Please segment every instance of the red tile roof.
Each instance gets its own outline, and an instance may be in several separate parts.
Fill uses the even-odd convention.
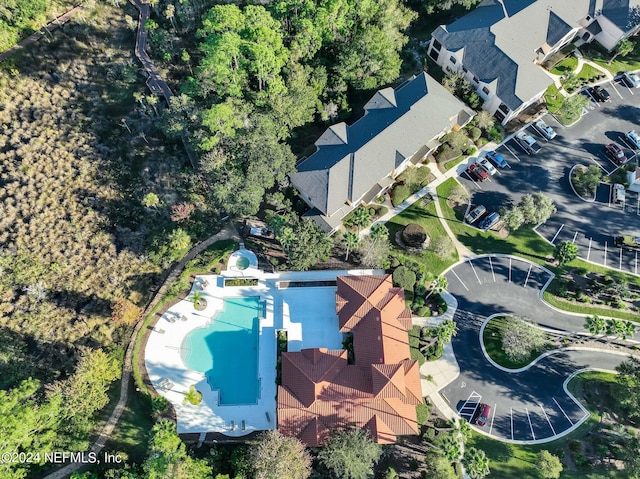
[[[390,275],[338,277],[336,303],[340,332],[353,332],[355,364],[348,364],[346,351],[331,351],[324,348],[303,350],[299,352],[282,353],[282,385],[278,387],[278,428],[283,434],[297,437],[310,446],[322,445],[332,430],[345,427],[367,428],[379,443],[394,443],[397,435],[418,433],[415,405],[422,403],[418,362],[409,359],[408,330],[411,326],[411,312],[405,307],[403,289],[393,287]]]

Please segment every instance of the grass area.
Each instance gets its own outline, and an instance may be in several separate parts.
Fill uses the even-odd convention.
[[[446,202],[452,187],[459,183],[452,177],[436,188],[444,218],[448,221],[451,229],[458,239],[466,246],[477,254],[493,253],[516,254],[546,266],[546,259],[552,255],[553,247],[534,232],[531,227],[523,227],[505,239],[498,238],[494,233],[480,231],[463,223],[463,214],[455,210]]]
[[[577,78],[589,82],[598,77],[603,75],[603,72],[589,64],[583,64],[583,66],[579,73],[577,74]]]
[[[586,306],[581,303],[566,300],[553,294],[553,282],[549,289],[543,293],[543,299],[553,306],[566,311],[587,315],[595,315],[611,317],[637,322],[639,321],[638,314],[632,312],[603,307]]]
[[[588,45],[583,45],[580,49],[585,57],[589,59],[601,67],[616,75],[626,71],[634,71],[640,69],[640,47],[637,37],[631,39],[635,46],[634,50],[629,54],[625,56],[619,56],[609,65],[609,61],[613,56],[615,51],[608,53],[605,49],[595,42]]]
[[[567,73],[575,71],[578,65],[578,59],[572,56],[563,59],[559,62],[551,69],[551,73],[557,75],[563,75]]]
[[[547,108],[552,114],[557,112],[562,106],[565,100],[564,95],[559,92],[555,84],[551,84],[548,88],[544,96],[547,104]]]
[[[467,158],[464,155],[451,160],[444,163],[444,170],[447,171],[455,167]]]
[[[507,356],[502,346],[502,334],[506,321],[505,316],[498,316],[488,321],[483,332],[483,343],[486,351],[490,358],[498,364],[504,367],[512,369],[519,369],[529,364],[539,356],[542,351],[535,351],[530,354],[528,358],[518,361],[514,361]]]
[[[567,385],[569,391],[577,398],[584,398],[586,393],[592,388],[592,383],[596,381],[611,383],[617,383],[616,379],[617,375],[612,373],[597,371],[588,371],[575,376]],[[591,414],[597,414],[597,410],[593,410]],[[599,415],[594,418],[599,420]]]
[[[395,235],[407,225],[411,223],[416,223],[422,226],[430,238],[432,246],[438,238],[444,237],[448,237],[438,217],[435,207],[435,203],[431,200],[425,207],[421,206],[424,200],[419,200],[400,214],[391,219],[386,225],[389,230],[391,240],[395,245]],[[457,252],[447,259],[442,259],[432,250],[428,248],[420,253],[410,253],[396,246],[395,251],[400,255],[405,255],[423,264],[427,270],[435,275],[439,274],[452,264],[458,260]]]

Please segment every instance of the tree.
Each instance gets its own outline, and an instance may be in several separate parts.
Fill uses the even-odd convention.
[[[450,432],[445,434],[441,434],[438,436],[437,445],[439,447],[442,454],[450,463],[459,461],[462,456],[462,444],[461,440],[456,433]]]
[[[508,227],[510,231],[514,232],[520,228],[524,224],[525,220],[523,210],[517,206],[507,209],[502,209],[500,213],[501,218],[505,223]]]
[[[255,479],[307,479],[311,472],[311,457],[303,444],[296,438],[283,436],[276,429],[263,433],[257,440],[250,443],[249,456],[249,463]]]
[[[182,222],[188,219],[191,215],[195,209],[195,207],[192,203],[182,202],[172,205],[170,219],[175,222]]]
[[[451,463],[440,451],[434,450],[428,450],[425,456],[426,477],[441,479],[457,479],[458,477]]]
[[[448,199],[460,205],[468,203],[470,198],[470,194],[468,190],[465,186],[459,184],[455,184],[451,189],[449,193]]]
[[[570,241],[564,241],[555,246],[553,257],[558,261],[561,266],[565,265],[577,258],[578,254],[578,247]]]
[[[489,460],[484,451],[473,447],[471,447],[464,453],[463,463],[469,475],[472,479],[481,479],[489,475],[490,471],[489,466]]]
[[[394,270],[392,275],[394,283],[401,287],[405,290],[412,291],[416,281],[416,276],[415,272],[409,269],[405,266],[401,265]]]
[[[618,373],[616,377],[617,382],[621,385],[623,389],[622,393],[618,395],[620,401],[623,408],[628,414],[634,418],[640,417],[640,359],[634,356],[630,356],[615,368]]]
[[[461,129],[457,131],[453,131],[445,136],[442,140],[448,143],[453,149],[465,151],[469,146],[469,139],[466,135]]]
[[[585,319],[584,328],[588,330],[590,334],[597,335],[605,333],[606,329],[606,321],[595,314],[594,316],[587,316]]]
[[[525,223],[536,225],[547,221],[551,215],[557,211],[552,199],[542,193],[525,194],[518,205],[523,214]]]
[[[344,221],[344,225],[348,227],[351,226],[357,226],[359,234],[361,227],[368,226],[371,222],[371,217],[369,211],[366,207],[360,206],[353,211]]]
[[[325,446],[318,454],[318,458],[322,464],[330,470],[334,477],[341,479],[366,479],[373,476],[373,468],[381,456],[382,451],[381,446],[376,443],[366,429],[348,429],[333,433],[327,441]]]
[[[448,284],[448,279],[444,276],[440,275],[431,282],[429,286],[429,292],[428,297],[435,293],[440,294],[447,290]]]
[[[565,116],[569,122],[573,121],[577,121],[580,117],[585,107],[589,104],[590,100],[587,96],[583,95],[572,95],[564,100],[561,109]]]
[[[615,50],[615,53],[609,61],[608,64],[611,65],[615,59],[619,56],[625,56],[631,53],[634,48],[634,44],[628,39],[622,39],[618,44]]]
[[[545,450],[543,450],[538,453],[537,457],[536,466],[543,479],[556,479],[560,477],[563,467],[558,457]]]
[[[454,321],[450,319],[445,319],[436,329],[436,338],[439,342],[444,343],[450,342],[453,336],[456,336],[457,332],[457,327]]]
[[[442,259],[447,259],[453,257],[456,250],[454,244],[451,239],[447,236],[439,236],[432,240],[431,244],[431,248],[438,257]]]
[[[376,239],[373,235],[369,235],[361,240],[359,249],[360,257],[360,264],[365,267],[370,268],[387,268],[389,265],[389,255],[391,248],[391,244],[386,236]]]
[[[158,196],[154,193],[149,193],[144,196],[142,203],[145,207],[151,208],[155,208],[159,204],[159,200]]]
[[[203,295],[201,291],[197,290],[195,290],[192,296],[192,301],[195,309],[197,309],[201,302],[203,298]]]
[[[345,232],[341,240],[341,241],[344,246],[346,250],[345,257],[345,261],[348,261],[349,253],[358,246],[359,240],[358,234],[351,232]]]
[[[119,296],[114,303],[112,307],[112,320],[117,324],[122,324],[129,325],[134,323],[138,318],[141,312],[140,308],[126,298]]]
[[[491,130],[495,124],[495,120],[489,112],[485,110],[481,110],[475,115],[474,119],[476,126],[485,132]]]
[[[181,228],[177,228],[170,233],[168,237],[169,257],[172,261],[180,257],[190,248],[191,244],[191,237]]]
[[[522,361],[528,359],[533,352],[541,349],[545,343],[545,336],[541,329],[540,329],[525,319],[512,316],[506,316],[502,332],[502,346],[507,356],[514,361]]]
[[[215,104],[209,109],[202,112],[202,124],[209,129],[212,135],[203,139],[199,146],[203,150],[208,151],[214,148],[222,139],[229,138],[234,138],[236,131],[243,126],[243,120],[241,112],[237,102],[230,98],[221,103]]]
[[[334,241],[312,220],[308,219],[299,222],[295,222],[292,227],[293,237],[288,249],[289,264],[296,270],[306,270],[320,262],[328,260],[329,255]]]
[[[587,168],[576,168],[574,171],[574,176],[572,179],[576,191],[580,194],[588,193],[593,194],[595,191],[602,177],[602,171],[597,165],[591,165]]]

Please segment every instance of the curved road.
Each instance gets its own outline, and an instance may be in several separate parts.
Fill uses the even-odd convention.
[[[459,332],[451,341],[460,369],[460,376],[439,392],[461,416],[468,419],[474,414],[477,404],[487,402],[493,409],[486,425],[479,430],[502,440],[520,442],[545,442],[567,433],[588,417],[586,412],[563,388],[564,381],[575,372],[587,368],[612,370],[627,356],[598,350],[562,350],[545,357],[526,370],[518,373],[506,372],[492,365],[485,356],[480,344],[479,330],[486,317],[498,313],[506,313],[526,317],[544,327],[564,331],[583,331],[584,315],[572,315],[558,311],[541,300],[541,293],[554,275],[538,265],[516,257],[490,255],[471,259],[457,265],[447,272],[448,290],[458,299],[458,308],[454,316]]]

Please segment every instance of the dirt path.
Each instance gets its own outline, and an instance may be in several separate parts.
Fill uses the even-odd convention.
[[[233,225],[229,223],[219,232],[195,246],[172,268],[162,284],[144,310],[132,334],[124,357],[120,396],[118,401],[111,415],[93,445],[89,448],[88,452],[98,453],[103,449],[113,432],[127,403],[129,386],[132,370],[132,360],[135,343],[146,317],[163,297],[169,287],[178,277],[183,270],[187,262],[191,260],[215,242],[225,239],[240,239],[238,233]],[[61,479],[67,477],[85,465],[81,463],[71,463],[61,469],[44,477],[44,479]]]
[[[39,30],[35,32],[4,52],[0,53],[0,62],[8,58],[25,47],[38,41],[52,31],[59,27],[61,27],[79,11],[84,9],[83,5],[79,5],[53,20]]]

